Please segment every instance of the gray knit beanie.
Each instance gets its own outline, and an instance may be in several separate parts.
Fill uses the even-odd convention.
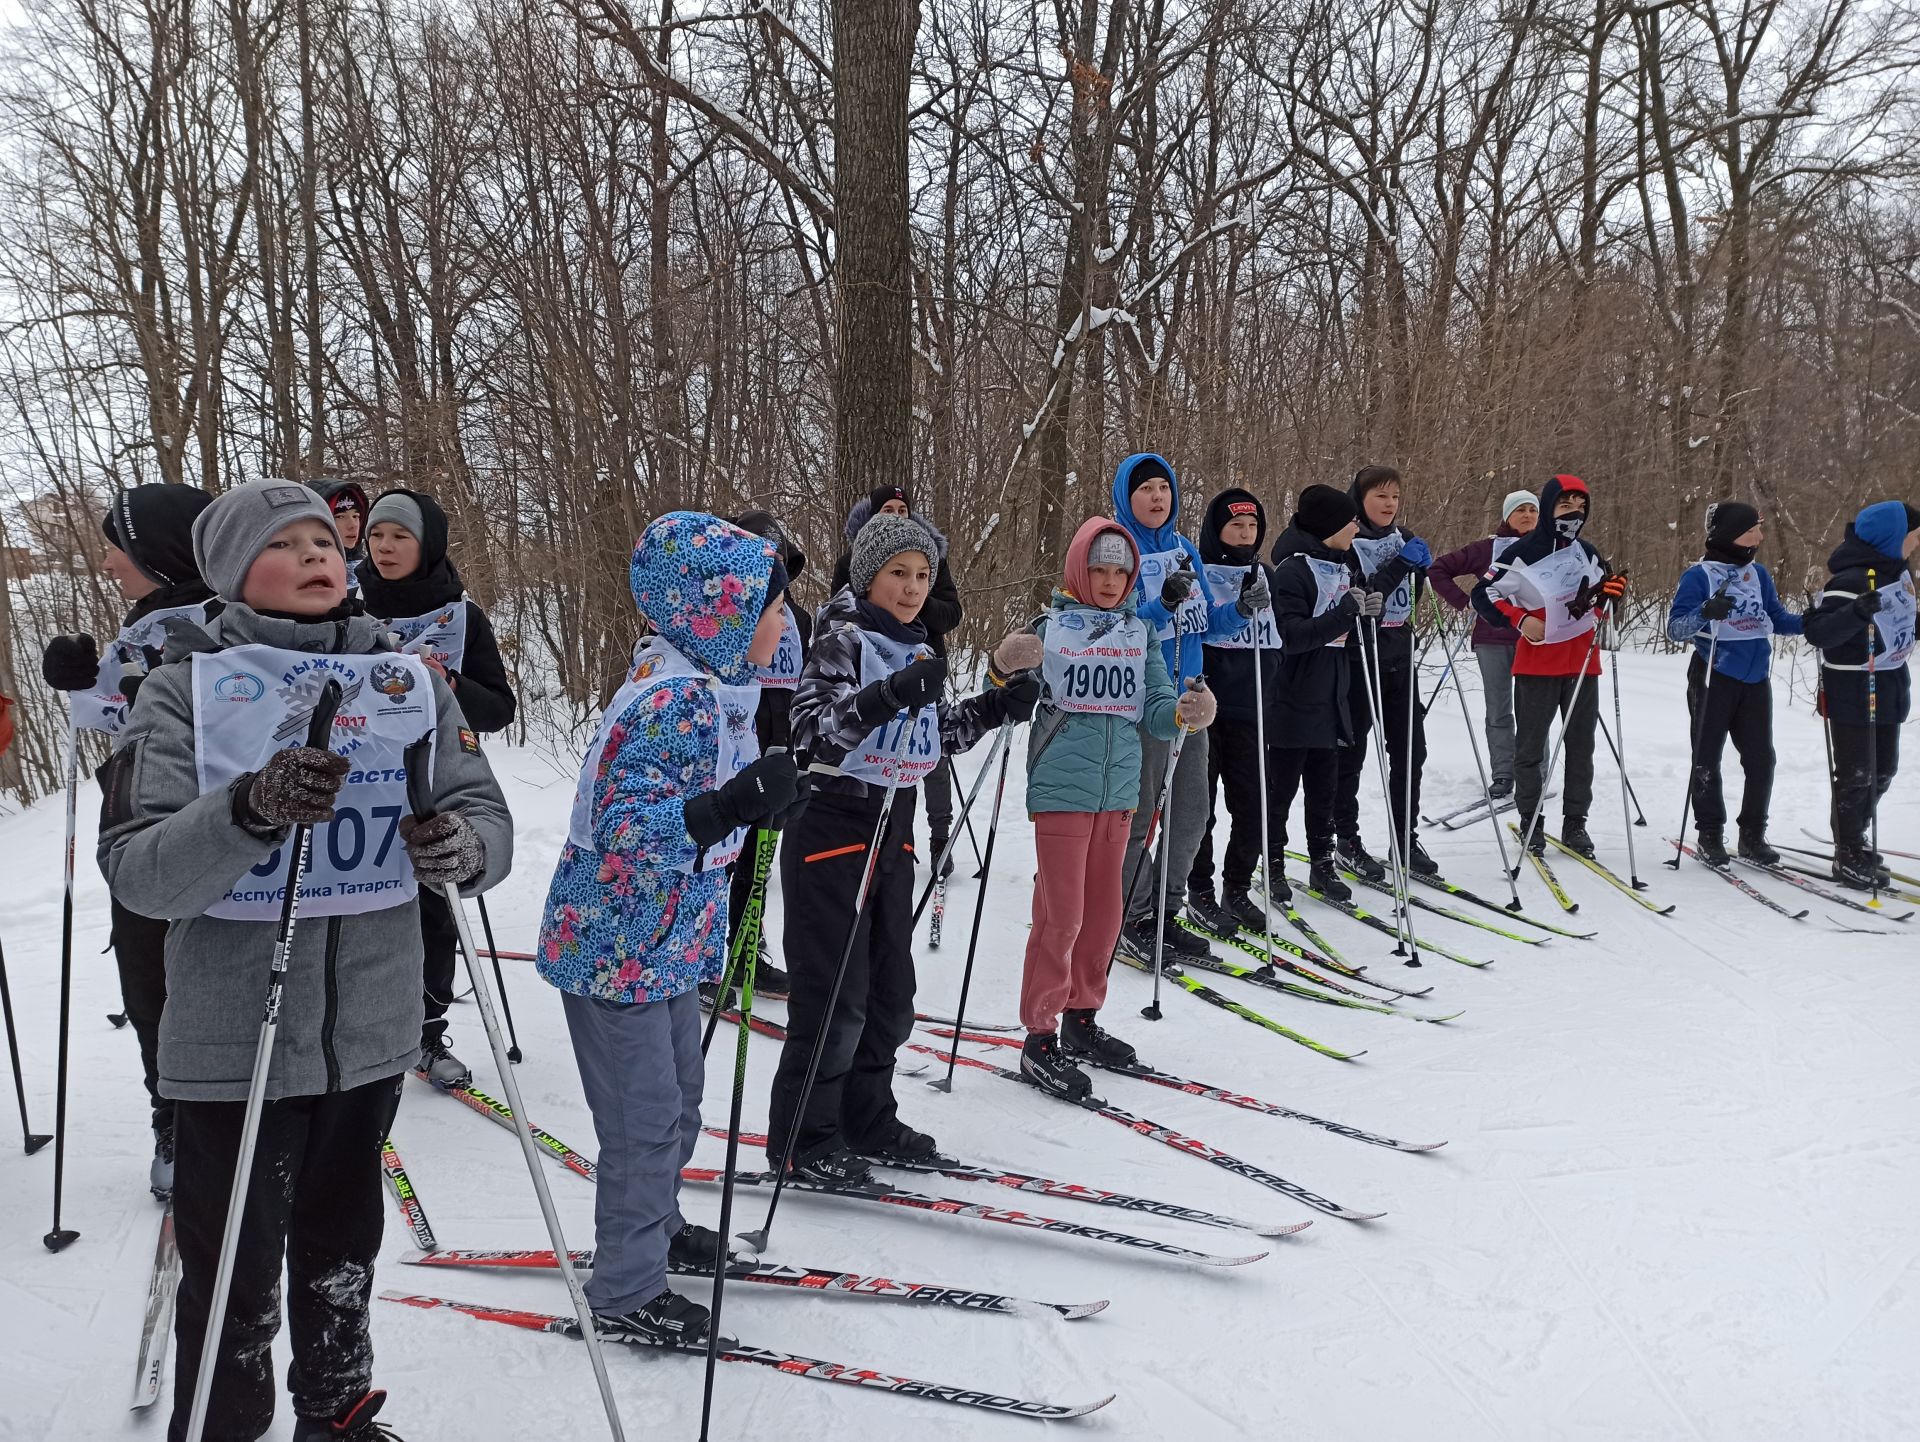
[[[284,479],[260,479],[234,487],[214,499],[195,519],[192,529],[193,552],[200,575],[218,595],[230,601],[240,600],[248,571],[275,534],[295,522],[308,519],[323,522],[339,544],[338,532],[326,501],[305,485]]]
[[[912,517],[881,513],[868,520],[854,538],[849,561],[849,582],[856,596],[865,597],[877,575],[896,556],[908,550],[926,555],[930,569],[936,565],[936,546],[926,529]]]
[[[373,504],[367,518],[367,529],[369,533],[375,525],[385,522],[398,524],[418,540],[423,536],[425,523],[421,508],[412,496],[398,492],[391,492],[382,496]]]

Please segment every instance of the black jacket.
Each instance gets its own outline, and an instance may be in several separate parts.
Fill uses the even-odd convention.
[[[344,552],[347,564],[349,590],[358,584],[358,567],[367,559],[366,517],[371,501],[364,486],[352,479],[335,479],[310,482],[309,486],[332,508],[332,499],[343,492],[349,491],[358,494],[361,504],[362,530],[357,544]]]
[[[1409,575],[1413,575],[1412,594],[1416,618],[1420,598],[1427,581],[1425,569],[1414,565],[1402,557],[1396,557],[1362,580],[1366,590],[1389,597]],[[1414,626],[1411,620],[1405,626],[1379,627],[1380,664],[1386,669],[1406,669],[1412,663]],[[1415,534],[1401,525],[1379,526],[1367,519],[1362,492],[1356,480],[1349,493],[1358,512],[1357,533],[1360,537],[1378,540],[1397,534],[1410,538]],[[1355,568],[1357,575],[1360,569],[1356,555]],[[1360,678],[1354,667],[1356,683]]]
[[[1358,605],[1347,599],[1315,618],[1320,588],[1305,558],[1339,562],[1357,575],[1350,552],[1338,552],[1291,526],[1280,535],[1272,553],[1274,610],[1282,646],[1278,682],[1279,703],[1273,714],[1269,745],[1288,748],[1329,748],[1353,743],[1353,730],[1347,702],[1351,644],[1332,644],[1353,632]]]
[[[936,565],[928,595],[917,620],[926,630],[929,644],[938,656],[947,656],[947,635],[959,625],[963,617],[963,606],[948,564],[949,543],[944,535],[920,513],[914,512],[911,517],[928,532],[937,549]],[[836,593],[850,585],[850,549],[853,538],[872,515],[872,498],[862,497],[851,509],[843,528],[843,538],[848,546],[836,559],[831,581],[831,591]]]
[[[382,494],[407,495],[420,507],[425,535],[420,536],[421,563],[414,573],[402,581],[382,579],[371,557],[360,562],[357,572],[366,613],[385,620],[419,616],[464,597],[464,587],[448,553],[448,521],[439,503],[423,493],[396,489]],[[478,732],[496,732],[510,725],[517,711],[516,701],[488,616],[475,602],[466,601],[466,643],[461,669],[447,678],[469,726]]]
[[[1860,539],[1850,522],[1843,540],[1828,558],[1830,577],[1821,597],[1804,615],[1804,636],[1819,649],[1828,666],[1865,667],[1870,637],[1877,648],[1881,640],[1877,626],[1854,612],[1852,598],[1868,590],[1866,571],[1873,568],[1877,587],[1896,584],[1907,566],[1903,559],[1889,555]],[[1866,725],[1868,718],[1866,670],[1833,670],[1824,665],[1821,674],[1827,716],[1843,724]],[[1879,721],[1904,723],[1909,713],[1912,688],[1907,664],[1874,672],[1875,710]]]
[[[1219,719],[1251,725],[1255,720],[1254,662],[1257,655],[1261,664],[1260,680],[1267,730],[1271,737],[1278,706],[1283,652],[1271,649],[1255,650],[1207,645],[1203,648],[1208,686],[1216,696]],[[1228,488],[1211,499],[1204,513],[1196,543],[1204,563],[1242,567],[1258,564],[1258,556],[1268,537],[1267,514],[1256,496],[1239,488]],[[1227,547],[1220,537],[1221,528],[1231,519],[1228,507],[1236,501],[1251,501],[1256,508],[1258,532],[1254,545],[1246,548]],[[1271,589],[1275,581],[1271,567],[1261,566]]]

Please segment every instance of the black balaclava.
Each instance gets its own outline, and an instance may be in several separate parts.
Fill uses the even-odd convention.
[[[1741,567],[1751,562],[1757,553],[1757,545],[1735,545],[1735,539],[1760,523],[1762,518],[1757,508],[1745,502],[1727,501],[1712,504],[1706,513],[1707,531],[1704,552],[1704,558]]]

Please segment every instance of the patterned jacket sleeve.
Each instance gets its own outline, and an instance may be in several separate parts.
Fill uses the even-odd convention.
[[[612,728],[600,753],[587,761],[596,768],[592,786],[591,826],[596,850],[616,854],[637,865],[663,870],[698,861],[702,850],[687,833],[684,817],[685,801],[714,788],[720,713],[712,688],[689,677],[648,691],[631,704]]]

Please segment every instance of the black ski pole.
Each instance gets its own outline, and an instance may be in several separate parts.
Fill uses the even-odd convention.
[[[729,1241],[735,1184],[759,943],[763,925],[765,895],[777,845],[777,832],[761,827],[755,833],[752,882],[737,940],[738,953],[743,959],[740,984],[741,996],[717,1237],[712,1298],[707,1334],[700,1435],[701,1442],[707,1442],[714,1394],[726,1278],[731,1259]]]
[[[1879,799],[1877,717],[1877,622],[1870,618],[1864,639],[1866,644],[1867,752],[1867,780],[1870,811],[1869,864],[1871,891],[1868,905],[1876,910],[1881,907],[1879,878],[1882,867],[1879,850],[1878,806]],[[1877,592],[1876,568],[1868,567],[1866,573],[1869,595]],[[64,1098],[64,1060],[65,1032],[63,1003],[62,1048],[62,1094]],[[71,873],[71,808],[69,814],[69,877]],[[1834,834],[1837,855],[1839,835],[1837,830]],[[57,1119],[57,1126],[63,1128],[64,1122]]]
[[[501,960],[496,945],[484,896],[475,896],[488,953],[491,958],[502,1013],[510,1043],[507,1054],[510,1063],[518,1064],[523,1058],[517,1037],[501,966]]]
[[[306,870],[313,834],[311,823],[295,824],[287,846],[289,860],[260,1027],[244,1111],[241,1132],[186,1433],[187,1442],[201,1442],[204,1432],[254,1158],[286,977],[292,954],[301,879]],[[310,749],[327,750],[342,691],[339,681],[330,678],[323,684],[309,718],[306,743]]]
[[[846,974],[866,910],[899,785],[899,773],[917,725],[917,711],[904,723],[870,844],[847,936],[819,1026],[782,1151],[767,1214],[760,1229],[740,1234],[742,1239],[754,1252],[764,1252],[790,1168]]]
[[[1576,675],[1573,689],[1566,706],[1560,710],[1561,726],[1540,777],[1540,792],[1531,814],[1526,816],[1520,835],[1523,848],[1530,849],[1536,830],[1540,830],[1552,777],[1565,746],[1568,724],[1576,711],[1579,698],[1600,643],[1600,633],[1596,622],[1592,641]],[[1514,867],[1515,876],[1524,863],[1524,857]],[[1603,730],[1605,718],[1599,718]]]
[[[1607,725],[1604,715],[1597,717],[1598,728],[1608,745],[1611,754],[1624,776],[1624,766],[1620,749],[1612,728]],[[1646,827],[1648,823],[1630,778],[1626,778],[1626,790],[1633,812],[1633,826]]]
[[[910,930],[917,929],[920,920],[935,891],[950,857],[958,844],[960,827],[951,828],[947,844],[934,859],[931,874],[914,909],[910,922]],[[1002,728],[977,775],[961,809],[960,821],[970,834],[970,815],[976,800],[995,761],[995,750],[1006,743],[1005,728]]]
[[[1699,751],[1712,694],[1711,687],[1715,672],[1720,628],[1717,621],[1710,632],[1705,674],[1698,709],[1693,719],[1689,766],[1682,814],[1675,840],[1674,856],[1663,863],[1671,869],[1678,871],[1683,850],[1687,824],[1700,764]],[[1723,596],[1734,576],[1730,571],[1715,597]],[[1618,668],[1618,659],[1616,655],[1616,672]]]
[[[969,944],[954,1025],[956,1034],[964,1031],[964,1020],[988,890],[986,883],[990,875],[1011,747],[1002,749],[980,874],[982,885],[978,888]],[[932,1088],[951,1093],[957,1062],[957,1044],[945,1079],[928,1082]],[[1002,730],[1010,729],[1003,721]]]
[[[64,876],[61,970],[56,1077],[56,1120],[52,1227],[42,1240],[50,1251],[58,1252],[78,1238],[78,1232],[61,1226],[65,1157],[68,1127],[67,1120],[71,1007],[75,861],[78,771],[78,731],[69,718],[65,811]]]
[[[1608,737],[1614,749],[1621,784],[1623,824],[1626,820],[1627,804],[1631,789],[1624,761],[1624,727],[1620,689],[1620,644],[1617,621],[1610,607],[1607,616],[1607,626],[1613,637],[1614,663],[1611,669],[1612,693],[1615,727],[1619,738]],[[1629,825],[1626,829],[1626,841],[1629,859],[1629,879],[1633,889],[1639,891],[1647,889],[1647,884],[1638,877],[1632,829]],[[1643,815],[1638,824],[1645,825]]]
[[[20,1116],[25,1154],[31,1156],[52,1139],[51,1134],[33,1133],[29,1122],[22,1067],[15,1020],[10,996],[3,949],[0,949],[0,1009],[3,1009],[10,1058]]]

